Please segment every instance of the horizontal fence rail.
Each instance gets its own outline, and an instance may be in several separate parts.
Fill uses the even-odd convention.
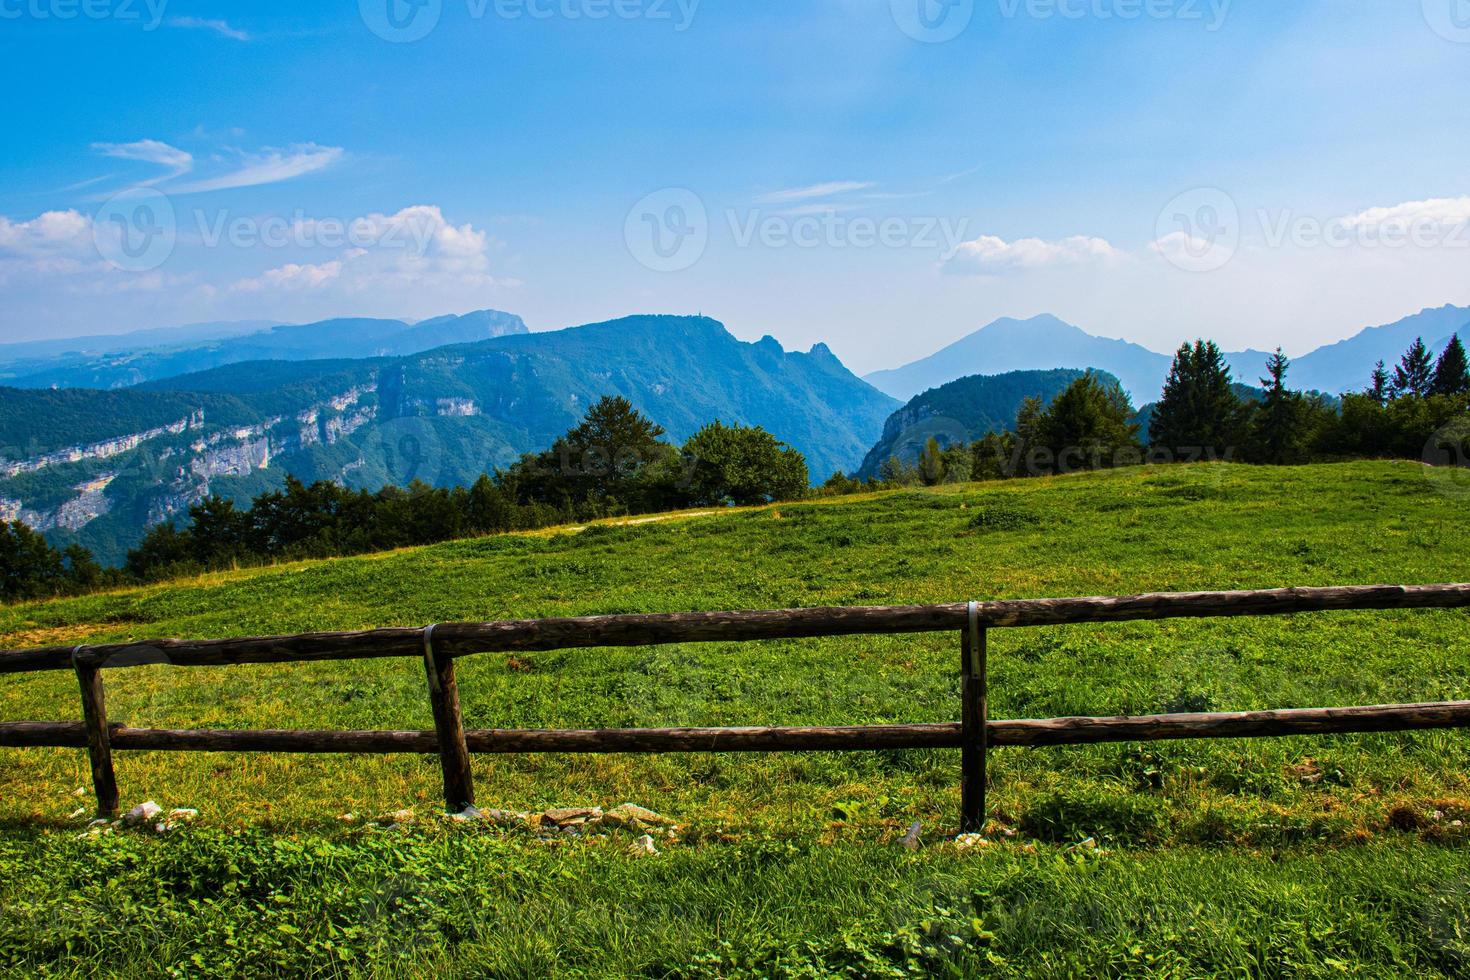
[[[474,802],[471,754],[807,751],[961,748],[961,830],[979,829],[984,823],[987,751],[995,747],[1032,747],[1199,738],[1236,738],[1470,728],[1470,701],[1352,707],[1114,717],[990,720],[987,713],[987,629],[1188,618],[1277,615],[1338,610],[1470,608],[1470,584],[1391,585],[994,601],[924,606],[815,608],[760,611],[576,617],[199,641],[167,640],[0,651],[0,674],[73,669],[81,691],[83,722],[0,722],[0,746],[87,748],[101,815],[115,815],[120,803],[111,760],[112,750],[381,754],[412,753],[440,755],[447,807],[454,812]],[[478,653],[952,631],[961,633],[961,719],[959,723],[826,727],[686,728],[623,730],[464,730],[457,690],[454,660]],[[146,665],[210,666],[406,657],[422,658],[435,724],[434,731],[247,731],[136,729],[107,721],[101,670]]]

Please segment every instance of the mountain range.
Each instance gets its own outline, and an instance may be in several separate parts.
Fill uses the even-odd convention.
[[[340,318],[299,325],[274,325],[259,322],[202,324],[109,337],[92,337],[61,341],[0,345],[0,384],[24,388],[117,388],[188,374],[224,365],[261,360],[298,360],[406,355],[446,345],[528,333],[526,326],[519,316],[492,310],[481,310],[462,315],[444,316],[414,323],[396,319]]]
[[[893,456],[909,464],[915,461],[931,436],[942,448],[974,441],[991,431],[1002,432],[1012,429],[1024,399],[1034,396],[1047,403],[1085,372],[1073,369],[1055,369],[1042,371],[1015,371],[993,376],[973,376],[959,379],[917,395],[885,421],[882,435],[865,457],[856,475],[862,480],[877,478],[883,463]],[[1097,372],[1106,384],[1118,380],[1105,372]]]
[[[1025,320],[999,319],[928,356],[900,367],[871,373],[863,378],[883,392],[905,401],[922,392],[962,377],[1058,368],[1097,369],[1116,375],[1137,405],[1157,400],[1173,357],[1131,342],[1094,336],[1051,315],[1045,314]],[[1374,364],[1381,359],[1391,366],[1416,337],[1422,337],[1437,354],[1456,332],[1470,334],[1470,308],[1450,306],[1426,310],[1390,324],[1364,329],[1352,337],[1293,359],[1289,382],[1296,388],[1336,394],[1366,387]],[[1253,386],[1263,373],[1268,352],[1247,350],[1224,354],[1236,380]]]
[[[770,336],[752,344],[736,340],[719,322],[703,317],[642,316],[549,332],[519,333],[397,356],[237,363],[115,390],[0,388],[0,446],[13,447],[0,452],[0,519],[22,519],[59,544],[81,542],[103,560],[116,563],[149,525],[173,517],[210,492],[241,501],[282,485],[287,475],[373,489],[418,479],[438,485],[469,484],[482,473],[548,446],[604,394],[620,394],[666,429],[671,440],[682,441],[711,419],[762,426],[805,454],[813,478],[856,468],[898,403],[855,377],[820,343],[806,352],[788,352]],[[416,330],[456,329],[456,322],[428,321]]]

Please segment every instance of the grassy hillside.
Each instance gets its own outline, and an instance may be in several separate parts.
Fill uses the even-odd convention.
[[[0,964],[32,972],[333,972],[541,975],[969,975],[986,966],[999,976],[1463,973],[1470,953],[1470,742],[1459,732],[996,751],[991,758],[991,846],[963,852],[941,842],[957,821],[956,752],[724,756],[479,758],[475,770],[481,805],[525,810],[634,801],[677,819],[685,829],[656,859],[630,857],[626,835],[542,842],[525,830],[458,826],[436,819],[436,759],[120,754],[123,800],[200,808],[199,824],[166,838],[132,831],[78,841],[75,788],[88,785],[85,754],[72,750],[0,751]],[[1151,469],[906,492],[567,533],[489,538],[378,556],[243,572],[141,590],[0,610],[0,643],[10,646],[176,635],[213,636],[548,615],[1338,584],[1465,580],[1470,561],[1462,499],[1442,495],[1418,464],[1364,463],[1279,470],[1221,465]],[[1463,611],[1417,611],[996,631],[991,644],[991,712],[996,718],[1470,699],[1470,622]],[[471,728],[916,722],[956,720],[958,637],[940,635],[495,655],[460,662],[461,699]],[[133,726],[431,728],[421,666],[416,661],[186,670],[154,667],[108,673],[109,713]],[[0,679],[0,719],[78,718],[74,678],[58,674]],[[409,829],[381,830],[336,819],[408,808],[420,815]],[[925,846],[911,854],[896,843],[911,822],[923,822]]]

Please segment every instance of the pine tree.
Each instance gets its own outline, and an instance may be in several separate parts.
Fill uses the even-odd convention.
[[[1267,362],[1268,376],[1259,380],[1266,393],[1253,418],[1252,430],[1252,454],[1262,462],[1278,465],[1299,462],[1304,458],[1308,434],[1304,431],[1305,401],[1301,393],[1288,389],[1283,381],[1291,363],[1279,347]]]
[[[1039,442],[1050,454],[1055,472],[1066,472],[1077,469],[1104,468],[1141,460],[1137,424],[1130,422],[1134,408],[1117,382],[1105,383],[1089,371],[1057,396],[1036,421]]]
[[[1193,345],[1185,344],[1180,347],[1171,366],[1161,399],[1154,409],[1149,429],[1151,445],[1177,452],[1209,449],[1224,450],[1237,442],[1247,409],[1233,391],[1230,372],[1217,345],[1198,339]]]
[[[1399,365],[1395,368],[1392,388],[1394,397],[1426,397],[1431,393],[1434,375],[1432,358],[1422,338],[1417,338],[1401,358]]]
[[[1452,336],[1438,360],[1431,385],[1433,394],[1452,396],[1470,392],[1470,369],[1464,347],[1457,334]]]
[[[1392,387],[1390,378],[1383,360],[1379,360],[1376,364],[1371,377],[1371,384],[1366,394],[1373,399],[1381,406],[1386,404],[1391,397]]]

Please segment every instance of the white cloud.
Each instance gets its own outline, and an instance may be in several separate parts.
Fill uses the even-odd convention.
[[[946,271],[958,274],[990,274],[1111,262],[1121,259],[1125,255],[1105,239],[1085,236],[1074,236],[1054,241],[1026,238],[1008,242],[998,236],[982,236],[976,239],[961,243],[945,264]]]
[[[290,264],[274,268],[259,276],[238,281],[231,288],[236,291],[256,292],[274,289],[333,289],[358,295],[392,291],[472,290],[511,284],[492,275],[490,253],[493,243],[487,234],[467,223],[456,225],[446,219],[438,205],[416,205],[391,214],[375,213],[344,221],[333,219],[307,219],[297,222],[293,230],[297,241],[338,244],[345,247],[335,260],[314,265]]]
[[[91,231],[92,223],[90,218],[74,210],[46,212],[28,221],[14,222],[4,216],[0,216],[0,249],[19,256],[33,258],[54,255],[59,252],[72,252],[92,245]]]
[[[150,138],[128,143],[93,143],[92,148],[108,157],[152,163],[166,168],[167,173],[140,183],[136,186],[149,186],[191,172],[195,161],[189,152]]]
[[[257,186],[281,182],[322,170],[339,161],[345,152],[339,147],[325,147],[310,142],[283,149],[271,149],[245,156],[242,166],[232,172],[172,188],[169,193],[184,194]]]
[[[233,27],[226,21],[222,19],[207,19],[189,16],[171,17],[166,22],[166,26],[185,29],[201,29],[211,31],[229,39],[244,42],[249,42],[252,38],[248,32]]]
[[[796,188],[775,191],[758,196],[754,202],[758,204],[783,204],[826,197],[868,189],[877,185],[872,182],[846,181],[834,181]]]
[[[1342,217],[1340,222],[1349,228],[1378,229],[1389,227],[1444,226],[1463,224],[1470,221],[1470,196],[1455,198],[1443,198],[1409,202],[1386,207],[1376,207]]]
[[[329,284],[341,275],[344,262],[335,260],[318,264],[303,264],[291,263],[265,271],[260,276],[236,282],[231,288],[237,291],[254,292],[269,290],[317,289]]]

